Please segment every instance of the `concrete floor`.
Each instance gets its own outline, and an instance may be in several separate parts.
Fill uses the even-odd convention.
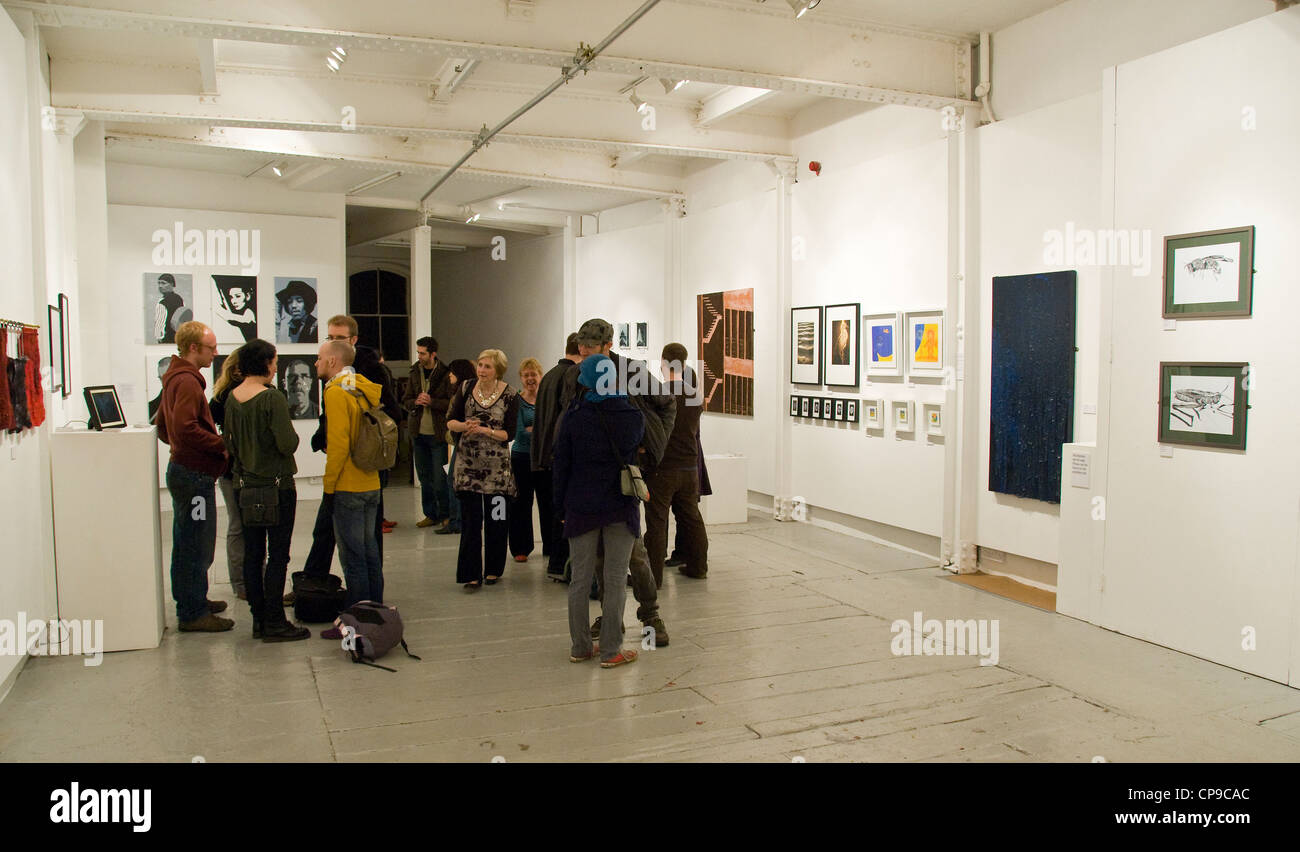
[[[470,595],[453,581],[457,538],[414,528],[418,499],[410,487],[389,489],[388,515],[402,524],[385,539],[387,598],[402,609],[408,643],[423,663],[392,653],[384,659],[398,674],[350,664],[337,644],[319,640],[269,645],[250,639],[250,616],[225,583],[224,557],[219,555],[211,597],[229,600],[237,625],[231,634],[180,635],[168,595],[169,628],[159,649],[109,654],[97,669],[72,658],[31,658],[0,710],[0,761],[492,761],[1024,761],[1300,761],[1300,691],[943,580],[941,571],[926,559],[802,524],[779,524],[756,513],[747,524],[711,528],[711,577],[694,582],[669,571],[660,600],[672,643],[619,670],[569,663],[564,587],[546,580],[539,549],[525,566],[509,563],[503,583]],[[920,610],[925,618],[998,619],[999,664],[981,667],[976,656],[894,656],[890,623]],[[293,549],[295,571],[307,552],[316,503],[301,503]],[[628,594],[628,644],[635,642],[634,600]]]

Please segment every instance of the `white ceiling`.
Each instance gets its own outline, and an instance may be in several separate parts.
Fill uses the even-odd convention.
[[[420,208],[422,198],[483,126],[495,125],[558,77],[580,42],[595,44],[640,5],[640,0],[330,0],[263,2],[259,0],[0,0],[6,6],[35,14],[50,56],[53,105],[107,122],[110,161],[207,171],[314,192],[345,193],[374,178],[400,171],[400,176],[352,197],[361,209]],[[791,168],[790,119],[827,97],[934,108],[971,102],[971,46],[980,31],[994,31],[1056,5],[1062,0],[825,0],[797,22],[785,0],[662,0],[591,65],[499,135],[424,202],[425,212],[442,220],[460,220],[471,204],[486,217],[561,224],[562,213],[497,211],[498,202],[581,214],[648,199],[680,196],[686,174],[713,159],[743,159]],[[647,129],[625,92],[640,77],[636,93],[655,109],[655,127]],[[335,43],[348,46],[348,59],[337,75],[325,68],[326,51]],[[660,77],[691,78],[683,87],[665,94]],[[477,60],[449,94],[447,85],[469,60]],[[773,92],[750,102],[739,85]],[[283,165],[282,177],[271,175],[271,163]]]

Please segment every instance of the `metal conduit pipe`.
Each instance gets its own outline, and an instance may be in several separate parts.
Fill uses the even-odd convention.
[[[574,66],[563,68],[559,78],[491,130],[484,125],[468,151],[445,172],[421,198],[420,205],[422,209],[431,196],[442,185],[467,161],[496,135],[579,73],[585,71],[592,61],[617,38],[633,25],[661,0],[647,0],[636,11],[611,32],[607,37],[593,48],[581,43],[574,56]]]

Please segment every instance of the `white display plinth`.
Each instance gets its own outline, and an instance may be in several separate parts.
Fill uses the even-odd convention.
[[[67,620],[103,620],[104,652],[158,647],[165,625],[158,489],[157,431],[151,426],[102,431],[54,430],[50,442],[59,618]]]
[[[712,491],[712,495],[701,498],[700,509],[705,523],[710,525],[721,524],[746,523],[748,519],[747,459],[742,455],[706,455],[705,459]]]

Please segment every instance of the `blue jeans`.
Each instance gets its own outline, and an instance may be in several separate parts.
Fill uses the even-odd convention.
[[[176,603],[178,621],[183,623],[197,620],[207,614],[208,570],[214,559],[216,535],[216,477],[190,469],[172,461],[167,466],[165,479],[173,504],[173,542],[171,564],[172,595]]]
[[[375,530],[380,502],[380,490],[365,492],[335,492],[333,504],[333,522],[339,557],[346,585],[345,606],[350,606],[364,599],[382,603],[384,586],[377,538]]]
[[[412,439],[412,456],[416,472],[420,481],[423,516],[439,523],[449,517],[447,476],[443,469],[447,456],[447,444],[440,436],[416,434]]]

